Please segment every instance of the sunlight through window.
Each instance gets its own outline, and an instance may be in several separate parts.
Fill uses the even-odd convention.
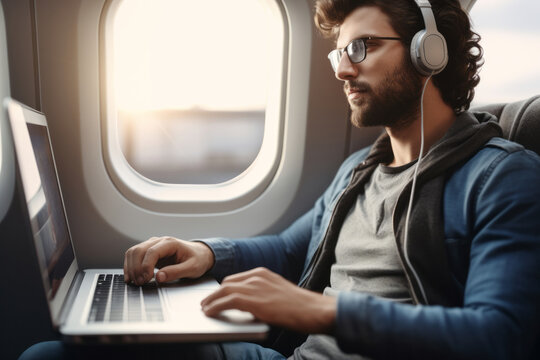
[[[471,12],[473,27],[482,37],[481,44],[484,50],[485,63],[480,72],[481,81],[476,90],[475,105],[479,105],[498,102],[504,102],[519,101],[540,93],[540,29],[540,24],[537,18],[540,13],[540,2],[529,0],[504,1],[500,0],[477,1]]]
[[[274,91],[272,79],[280,76],[281,60],[274,54],[280,54],[284,39],[282,19],[277,14],[277,6],[273,0],[207,0],[203,1],[155,0],[130,0],[121,2],[114,19],[113,36],[113,61],[114,101],[117,114],[119,140],[127,162],[142,175],[157,182],[183,184],[217,184],[231,179],[244,172],[257,157],[263,142],[269,92]]]

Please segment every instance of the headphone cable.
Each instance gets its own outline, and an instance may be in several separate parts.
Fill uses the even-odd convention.
[[[405,225],[404,252],[403,251],[405,260],[417,283],[423,297],[426,305],[429,304],[427,298],[426,294],[419,277],[412,265],[409,258],[407,254],[407,246],[409,235],[409,222],[414,196],[416,185],[416,181],[419,167],[423,158],[424,146],[424,104],[423,106],[424,95],[427,85],[431,78],[433,74],[432,72],[426,80],[422,90],[421,99],[421,141],[420,152],[417,163],[416,162],[413,178],[410,198],[406,216]]]

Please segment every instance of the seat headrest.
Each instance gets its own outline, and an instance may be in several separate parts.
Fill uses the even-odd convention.
[[[520,144],[526,148],[535,152],[540,155],[540,95],[518,102],[494,104],[473,108],[472,111],[482,111],[487,112],[497,117],[499,123],[503,131],[503,135],[505,138]]]

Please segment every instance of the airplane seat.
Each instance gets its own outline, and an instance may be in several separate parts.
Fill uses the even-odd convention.
[[[485,111],[497,117],[505,138],[520,144],[526,148],[535,152],[540,155],[540,143],[538,140],[540,137],[540,95],[536,95],[528,99],[516,102],[492,104],[479,107],[472,108],[471,111]]]
[[[516,102],[508,103],[491,104],[470,109],[473,111],[484,111],[496,116],[503,131],[503,137],[522,145],[527,149],[534,151],[540,155],[540,142],[536,139],[540,138],[540,95],[536,95],[528,99]],[[540,353],[540,341],[538,341],[533,354]],[[536,337],[540,340],[540,336]]]

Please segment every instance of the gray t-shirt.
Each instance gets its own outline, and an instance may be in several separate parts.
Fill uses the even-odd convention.
[[[364,192],[360,194],[348,214],[341,229],[335,250],[336,263],[331,266],[330,286],[325,289],[324,294],[330,296],[336,296],[341,291],[361,292],[401,302],[412,302],[403,268],[399,259],[392,224],[392,213],[398,197],[404,186],[414,174],[413,162],[400,167],[391,167],[379,165],[374,172],[370,180],[366,184]],[[337,344],[335,338],[325,335],[310,335],[300,347],[296,349],[291,359],[368,359],[359,355],[342,353]]]

